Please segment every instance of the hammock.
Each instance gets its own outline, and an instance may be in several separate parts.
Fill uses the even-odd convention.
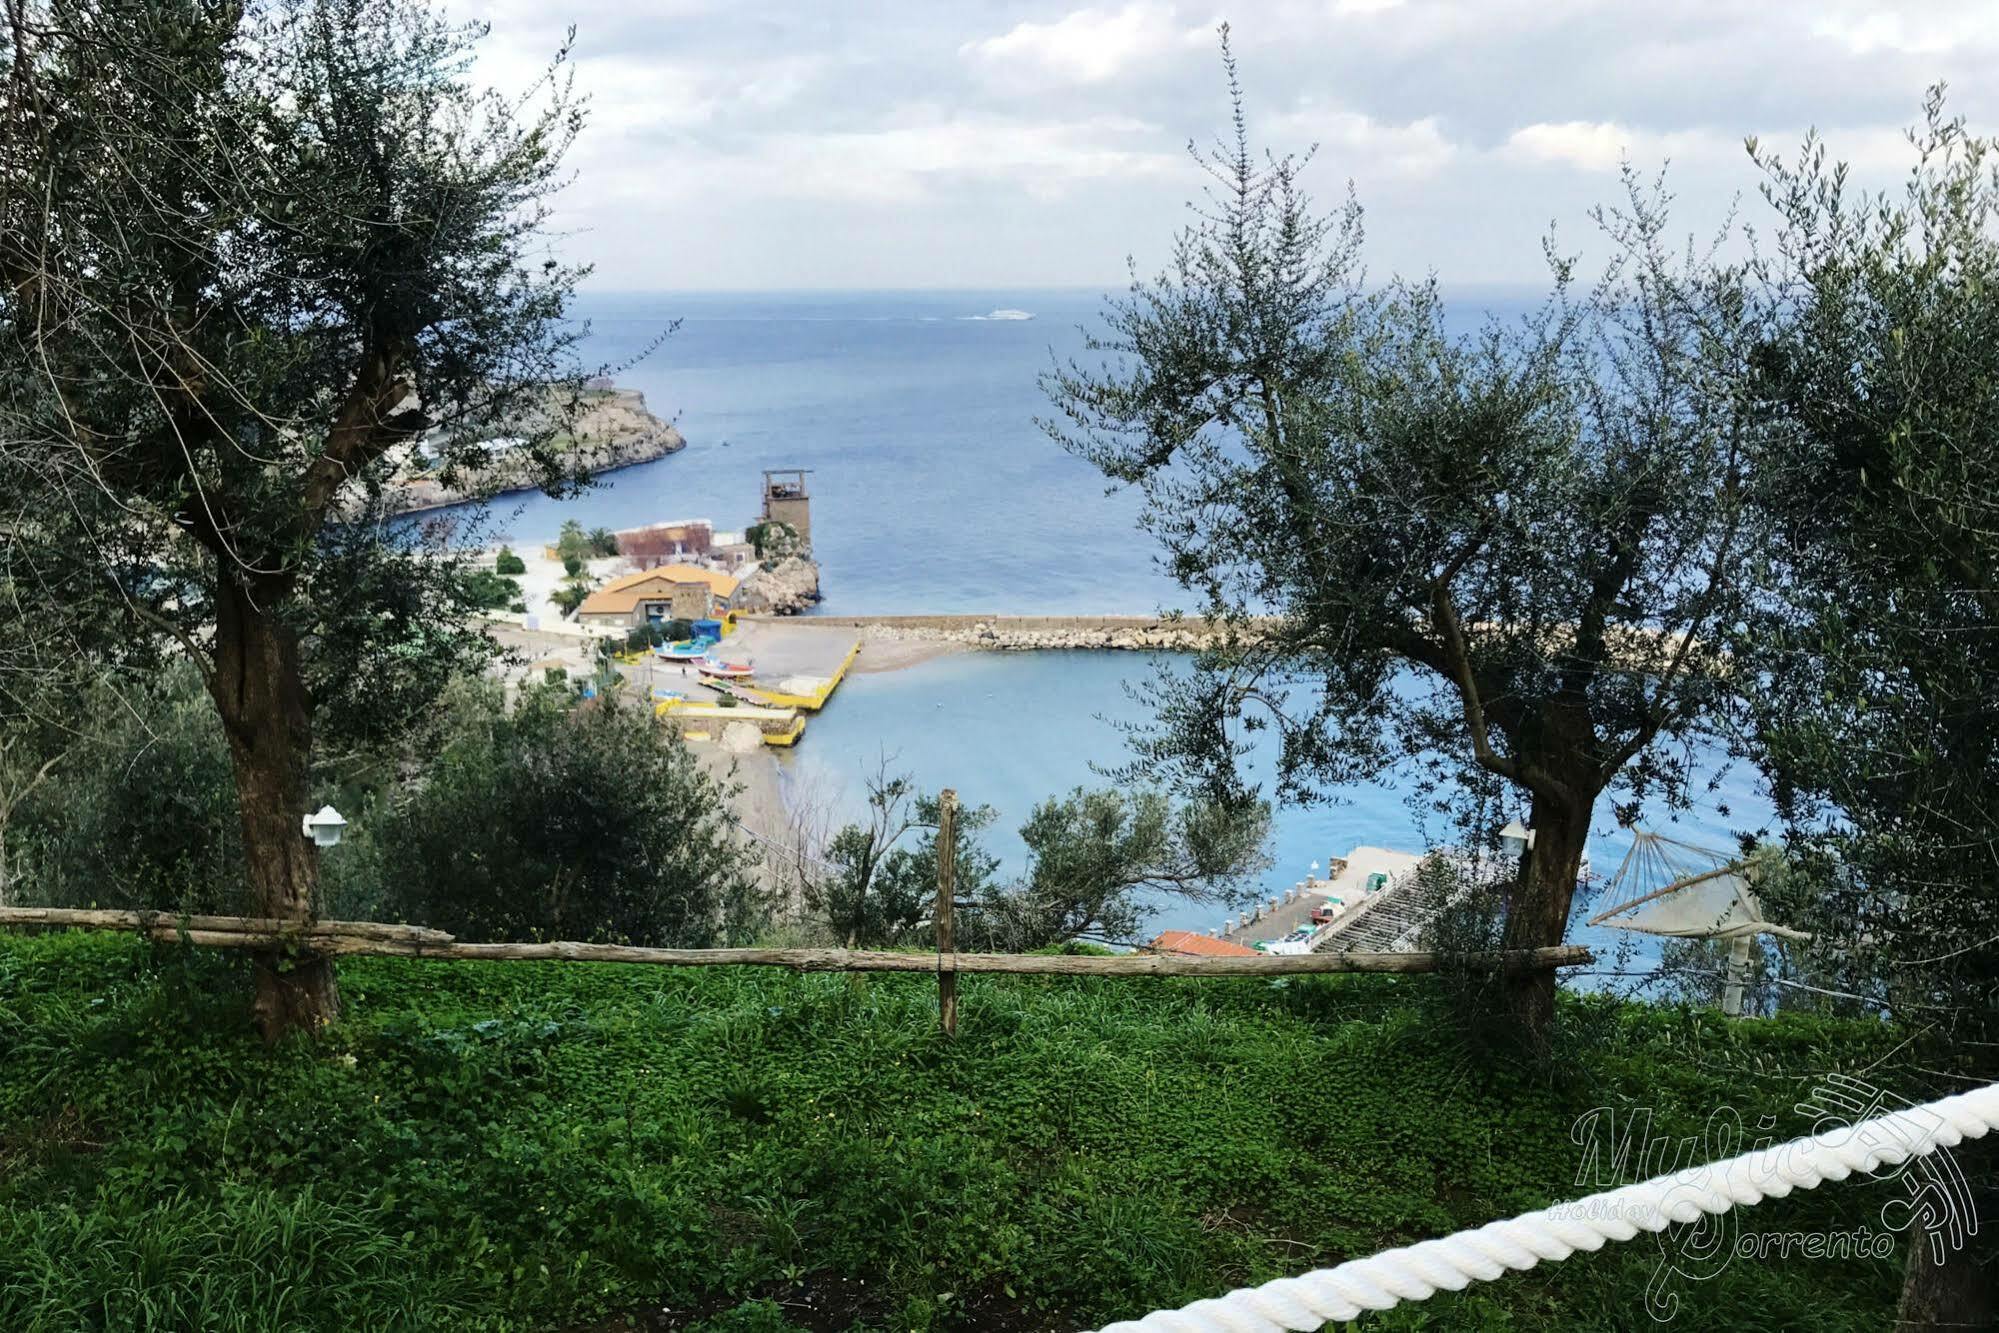
[[[1768,921],[1752,886],[1755,870],[1745,859],[1635,828],[1633,845],[1607,886],[1607,893],[1619,904],[1595,915],[1587,924],[1669,937],[1744,940],[1758,933],[1796,940],[1809,940],[1811,935]]]

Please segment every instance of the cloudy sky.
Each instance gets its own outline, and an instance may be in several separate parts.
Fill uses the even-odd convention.
[[[479,73],[501,87],[520,87],[574,23],[578,76],[593,109],[562,216],[570,253],[597,266],[594,289],[1097,286],[1119,282],[1127,256],[1155,265],[1201,181],[1184,148],[1225,128],[1227,108],[1214,29],[1230,22],[1257,138],[1281,150],[1319,144],[1312,188],[1330,201],[1351,181],[1368,212],[1370,270],[1437,273],[1451,284],[1534,282],[1549,224],[1581,246],[1590,203],[1613,195],[1621,156],[1650,169],[1666,162],[1689,229],[1709,225],[1757,181],[1741,147],[1745,134],[1788,145],[1815,126],[1866,180],[1891,183],[1909,161],[1899,130],[1917,116],[1924,87],[1941,78],[1976,130],[1999,132],[1999,89],[1978,78],[1999,56],[1999,0],[1222,0],[1115,0],[1086,6],[1040,0],[455,0],[453,15],[490,21]]]

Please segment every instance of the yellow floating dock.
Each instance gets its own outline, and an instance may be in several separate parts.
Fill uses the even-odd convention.
[[[766,745],[790,746],[795,744],[805,727],[805,719],[796,708],[766,708],[699,703],[681,699],[668,699],[655,704],[656,715],[670,718],[679,724],[685,738],[706,740],[718,737],[724,728],[733,722],[746,722],[757,727]]]
[[[861,643],[857,640],[830,676],[821,678],[807,677],[787,677],[784,683],[800,687],[790,691],[751,685],[739,685],[734,688],[773,707],[797,709],[812,712],[822,708],[837,688],[860,650]]]

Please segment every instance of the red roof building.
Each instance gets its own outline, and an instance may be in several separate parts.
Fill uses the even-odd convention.
[[[1145,947],[1154,952],[1209,956],[1257,956],[1257,950],[1223,939],[1182,930],[1169,930],[1162,933]]]

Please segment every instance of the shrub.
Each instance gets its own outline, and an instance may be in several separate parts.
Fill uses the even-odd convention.
[[[385,887],[404,918],[475,939],[585,938],[692,947],[744,940],[759,920],[757,898],[747,880],[745,859],[722,812],[725,794],[687,751],[675,730],[606,689],[592,706],[575,707],[573,693],[556,687],[528,686],[510,708],[495,683],[467,682],[453,692],[442,745],[419,787],[384,822],[379,834],[382,859],[394,876]]]
[[[193,668],[181,664],[140,686],[105,687],[86,712],[101,728],[75,742],[55,781],[41,786],[14,816],[11,833],[25,854],[27,893],[49,904],[233,913],[241,910],[246,899],[240,820],[228,745],[213,706]]]
[[[516,576],[523,575],[528,571],[525,561],[509,547],[502,547],[495,560],[495,572],[504,576]]]
[[[771,520],[750,525],[745,532],[745,538],[752,546],[759,560],[768,563],[774,563],[799,552],[802,544],[795,528],[782,521]]]
[[[482,569],[470,569],[464,575],[465,592],[472,604],[483,610],[497,609],[522,599],[522,590],[516,581],[495,572]]]

